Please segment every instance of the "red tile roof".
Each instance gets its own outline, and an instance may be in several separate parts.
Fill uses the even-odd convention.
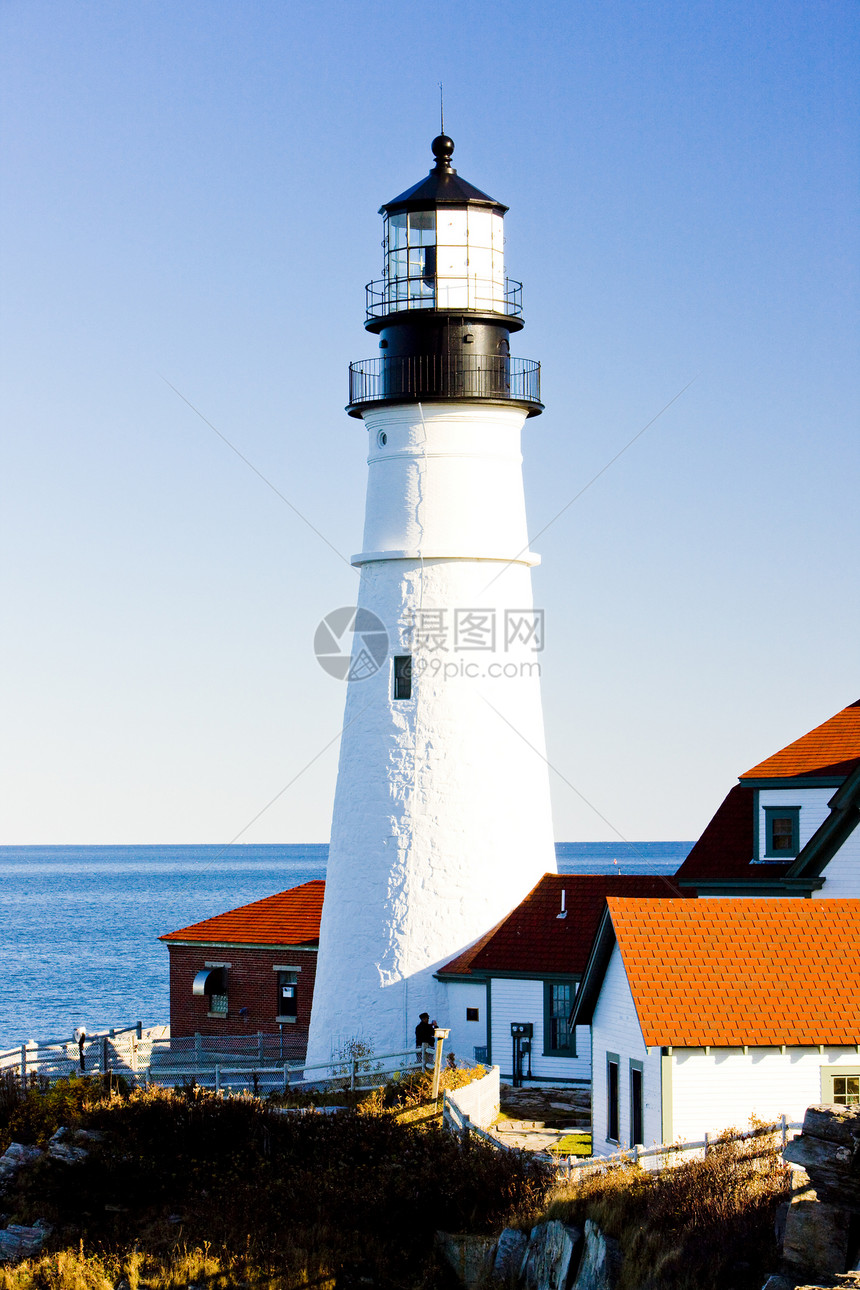
[[[268,945],[296,945],[317,944],[325,885],[324,880],[313,880],[299,886],[202,921],[160,937],[164,941]]]
[[[827,721],[744,773],[740,779],[804,776],[822,777],[847,775],[860,761],[860,700],[849,705]]]
[[[760,866],[750,868],[754,857],[754,807],[755,789],[738,784],[731,790],[674,876],[676,881],[696,881],[762,878]],[[765,876],[769,879],[778,878],[785,874],[791,862],[767,864]]]
[[[763,899],[637,900],[610,897],[608,907],[646,1045],[683,1047],[848,1045],[860,1043],[860,900]]]
[[[584,970],[608,895],[678,897],[682,894],[670,878],[657,876],[591,875],[567,875],[547,874],[509,915],[483,937],[440,970],[444,973],[467,975],[474,971],[529,972],[543,974],[579,974]],[[566,918],[560,919],[562,891],[565,895]]]

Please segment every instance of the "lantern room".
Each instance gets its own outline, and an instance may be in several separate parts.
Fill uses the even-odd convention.
[[[504,214],[507,208],[459,177],[449,161],[455,146],[449,137],[441,134],[431,144],[436,162],[428,177],[381,208],[383,219],[383,278],[367,285],[368,325],[390,314],[408,310],[466,310],[518,317],[520,310],[520,284],[506,281],[504,266]]]
[[[510,334],[522,328],[521,284],[506,278],[504,258],[504,216],[508,208],[460,177],[450,163],[455,143],[442,133],[430,144],[436,163],[425,178],[380,208],[383,219],[383,277],[366,284],[366,329],[379,337],[380,357],[350,364],[350,413],[358,417],[369,403],[457,398],[520,402],[527,405],[529,416],[540,412],[539,363],[510,357]]]

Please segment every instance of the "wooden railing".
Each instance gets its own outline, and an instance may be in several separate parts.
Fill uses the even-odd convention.
[[[789,1133],[802,1129],[802,1122],[789,1122],[783,1114],[777,1122],[756,1127],[750,1130],[718,1134],[705,1133],[703,1140],[659,1144],[648,1148],[638,1145],[606,1156],[568,1157],[563,1159],[550,1152],[534,1152],[535,1157],[555,1162],[558,1179],[568,1179],[581,1168],[596,1171],[628,1164],[638,1165],[646,1160],[664,1158],[662,1164],[658,1163],[655,1172],[670,1167],[677,1155],[702,1150],[706,1156],[711,1149],[720,1144],[759,1137],[781,1135],[781,1150],[785,1149]],[[524,1150],[502,1142],[497,1137],[473,1124],[446,1096],[443,1108],[443,1123],[450,1131],[458,1133],[466,1140],[473,1134],[501,1151]]]

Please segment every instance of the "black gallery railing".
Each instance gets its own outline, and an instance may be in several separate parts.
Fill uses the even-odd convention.
[[[366,311],[368,320],[407,310],[423,310],[432,309],[458,311],[464,310],[495,313],[517,318],[522,317],[522,283],[512,279],[497,280],[465,274],[434,274],[428,275],[417,274],[376,280],[366,284]]]
[[[502,399],[540,405],[540,363],[532,360],[489,355],[432,355],[380,356],[351,363],[349,375],[349,402],[352,406],[383,400],[403,399],[412,402],[424,398]]]

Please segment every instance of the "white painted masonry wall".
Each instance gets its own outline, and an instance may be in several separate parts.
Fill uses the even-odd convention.
[[[829,815],[828,803],[836,791],[835,787],[793,789],[785,788],[759,790],[758,819],[758,860],[766,861],[766,823],[765,807],[800,807],[799,818],[799,844],[802,849]]]
[[[818,898],[860,898],[860,827],[856,827],[823,870],[824,886],[814,895]]]
[[[487,991],[485,983],[465,980],[461,982],[446,982],[446,1000],[437,1019],[440,1026],[450,1029],[450,1035],[445,1046],[446,1053],[453,1052],[458,1057],[474,1060],[475,1047],[487,1047]],[[467,1021],[466,1016],[467,1007],[477,1009],[478,1021]]]
[[[576,1044],[577,1057],[544,1056],[544,985],[542,981],[510,978],[492,978],[491,985],[492,1044],[492,1061],[500,1066],[503,1076],[509,1078],[512,1074],[512,1042],[510,1029],[511,1023],[531,1022],[534,1028],[532,1044],[531,1067],[533,1078],[563,1081],[586,1081],[590,1074],[590,1048],[588,1027],[577,1027]]]
[[[662,1142],[661,1058],[659,1049],[646,1050],[620,952],[616,944],[613,950],[594,1013],[591,1031],[592,1066],[592,1150],[594,1155],[606,1155],[632,1145],[631,1134],[630,1059],[643,1063],[643,1136],[646,1147]],[[611,1052],[619,1057],[619,1140],[608,1139],[607,1055]]]
[[[700,1140],[705,1132],[716,1133],[731,1127],[747,1129],[751,1115],[770,1123],[785,1114],[790,1121],[801,1121],[807,1107],[822,1100],[822,1068],[835,1072],[846,1067],[857,1073],[860,1068],[860,1059],[855,1049],[827,1048],[822,1055],[817,1047],[787,1048],[784,1054],[777,1048],[751,1048],[744,1054],[742,1049],[711,1049],[709,1054],[700,1049],[675,1050],[670,1058],[672,1099],[672,1137],[677,1140]]]
[[[505,611],[529,614],[533,603],[521,471],[520,434],[526,415],[520,408],[454,403],[382,407],[364,414],[369,436],[369,477],[364,552],[353,560],[362,568],[358,604],[379,616],[388,631],[392,654],[413,654],[412,699],[393,700],[391,661],[372,676],[348,684],[307,1062],[324,1063],[351,1037],[361,1037],[379,1052],[398,1050],[413,1042],[417,1016],[424,1009],[441,1022],[448,992],[432,975],[512,910],[546,872],[556,872],[540,693],[540,656],[532,640],[505,641]],[[496,620],[495,640],[481,651],[456,648],[454,609],[479,609]],[[445,649],[416,649],[409,620],[432,611],[446,613],[449,633]]]

